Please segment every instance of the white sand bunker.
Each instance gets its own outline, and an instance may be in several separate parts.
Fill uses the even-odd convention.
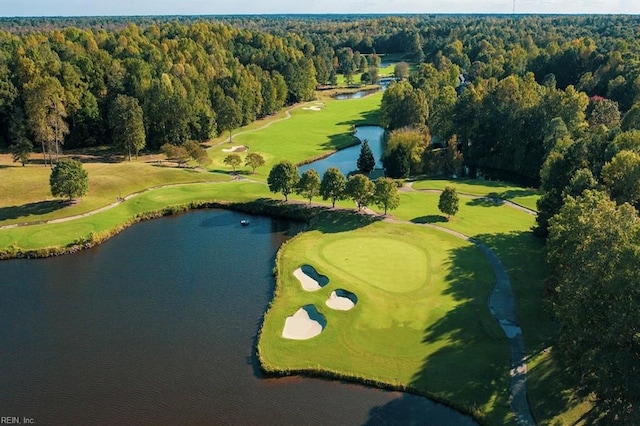
[[[241,145],[239,146],[232,146],[231,148],[227,148],[222,150],[224,152],[244,152],[248,151],[249,148],[247,146]]]
[[[326,320],[324,316],[318,312],[314,305],[307,305],[302,307],[292,316],[286,317],[282,336],[285,338],[295,340],[306,340],[314,337],[320,334],[324,329],[326,325]]]
[[[329,298],[325,303],[329,308],[336,310],[348,311],[354,308],[357,302],[357,298],[355,294],[341,289],[339,289],[332,292]]]
[[[294,271],[294,275],[300,282],[304,290],[311,292],[320,290],[323,287],[327,285],[329,281],[327,277],[319,274],[312,266],[308,265],[304,265]]]
[[[309,107],[303,107],[303,110],[320,111],[323,109],[319,106],[311,106]]]

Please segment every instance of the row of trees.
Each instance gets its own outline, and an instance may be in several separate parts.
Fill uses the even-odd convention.
[[[321,178],[315,169],[309,169],[300,176],[297,167],[287,160],[278,163],[271,170],[267,180],[271,193],[283,193],[286,202],[290,194],[295,193],[307,199],[310,204],[315,196],[322,196],[323,200],[330,200],[334,208],[336,201],[352,198],[359,210],[373,204],[383,209],[385,213],[398,207],[400,202],[397,184],[393,179],[384,177],[379,178],[372,182],[368,177],[360,173],[352,175],[347,179],[340,170],[334,167],[328,169]]]

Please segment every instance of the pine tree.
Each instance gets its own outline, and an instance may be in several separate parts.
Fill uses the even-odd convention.
[[[375,168],[375,160],[372,152],[369,146],[368,140],[365,139],[362,144],[359,156],[357,160],[357,167],[360,172],[367,175]]]

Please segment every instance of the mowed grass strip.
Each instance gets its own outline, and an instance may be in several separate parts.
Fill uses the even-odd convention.
[[[469,179],[457,180],[435,179],[425,179],[413,182],[413,188],[419,190],[427,190],[429,189],[442,190],[449,186],[455,188],[458,193],[501,198],[535,211],[537,211],[537,201],[540,197],[538,189],[520,187],[504,182]]]
[[[261,361],[267,370],[327,372],[332,375],[371,380],[399,387],[406,387],[443,400],[496,424],[502,424],[510,419],[507,397],[509,357],[507,344],[497,324],[489,314],[486,302],[495,280],[491,268],[481,252],[469,243],[439,231],[411,225],[377,222],[365,227],[337,233],[315,230],[298,235],[280,250],[275,297],[265,318],[258,345]],[[306,304],[314,304],[327,320],[327,326],[319,336],[303,341],[288,340],[281,337],[285,319]],[[292,272],[303,264],[308,264],[330,279],[329,284],[316,293],[305,292]],[[358,303],[352,311],[333,311],[324,303],[335,289],[345,289],[357,295]],[[391,254],[398,247],[402,253]]]

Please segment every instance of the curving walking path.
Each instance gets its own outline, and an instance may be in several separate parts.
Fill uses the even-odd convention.
[[[515,416],[516,424],[525,426],[536,425],[529,405],[526,388],[526,375],[527,371],[526,356],[522,331],[518,323],[515,308],[515,300],[513,295],[509,277],[505,267],[497,256],[490,248],[480,241],[453,230],[432,224],[422,224],[424,226],[444,232],[473,244],[482,251],[492,267],[496,280],[496,284],[488,299],[488,306],[492,315],[499,324],[506,336],[509,343],[511,367],[510,372],[509,397],[510,406]],[[385,221],[399,223],[416,224],[409,221],[402,221],[386,217]]]
[[[535,216],[537,215],[537,211],[531,209],[518,204],[513,202],[509,200],[498,197],[484,196],[472,194],[461,192],[457,192],[458,195],[466,198],[477,199],[483,199],[491,201],[497,204],[503,204],[531,215]],[[404,185],[405,190],[423,192],[439,194],[443,192],[442,190],[434,189],[417,189],[413,188],[413,182],[409,182]]]

